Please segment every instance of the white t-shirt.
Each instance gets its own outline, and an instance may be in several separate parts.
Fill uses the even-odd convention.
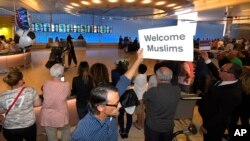
[[[35,117],[34,109],[33,104],[35,100],[39,98],[34,88],[30,87],[26,87],[23,91],[14,105],[11,109],[8,114],[5,118],[4,124],[4,128],[8,129],[12,129],[25,128],[30,126],[34,124],[36,120]],[[8,108],[12,103],[21,89],[22,87],[19,88],[11,90],[8,90],[2,93],[0,97],[0,108],[4,111],[6,112]]]
[[[157,85],[157,82],[156,75],[154,74],[150,76],[148,84],[148,89],[154,87],[158,86]]]
[[[147,89],[147,75],[145,74],[138,74],[135,78],[133,82],[134,82],[134,90],[138,98],[138,100],[142,100],[143,95]]]

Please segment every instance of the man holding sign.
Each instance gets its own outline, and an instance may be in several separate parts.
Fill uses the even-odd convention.
[[[165,67],[160,67],[156,72],[156,77],[158,83],[156,87],[151,88],[144,94],[143,99],[145,103],[146,108],[145,133],[145,141],[159,141],[157,140],[166,141],[171,141],[173,136],[174,120],[174,115],[180,96],[181,91],[179,87],[175,86],[170,83],[173,73],[169,68]],[[144,58],[165,60],[186,61],[193,61],[193,33],[176,26],[171,27],[167,27],[147,29],[139,30],[140,45],[143,49]]]

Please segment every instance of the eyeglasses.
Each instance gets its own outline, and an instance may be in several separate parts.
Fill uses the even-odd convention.
[[[224,70],[224,68],[221,68],[220,70],[221,72],[232,73],[230,71]]]
[[[106,104],[104,105],[109,106],[117,108],[119,104],[119,102],[116,104]]]

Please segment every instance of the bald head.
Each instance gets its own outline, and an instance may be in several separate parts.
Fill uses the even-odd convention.
[[[172,72],[169,68],[165,67],[160,67],[156,72],[156,77],[157,77],[159,81],[171,81],[172,77]]]

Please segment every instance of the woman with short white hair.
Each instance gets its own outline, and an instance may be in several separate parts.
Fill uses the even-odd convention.
[[[61,136],[61,141],[69,141],[70,139],[70,131],[69,118],[69,114],[67,104],[67,99],[69,95],[70,97],[70,86],[69,82],[65,82],[60,79],[63,77],[64,71],[64,67],[60,64],[54,64],[50,69],[50,73],[52,77],[52,80],[48,80],[44,83],[43,88],[43,95],[44,99],[41,111],[41,126],[44,126],[46,131],[48,141],[57,141],[57,130],[60,129],[62,133]]]

